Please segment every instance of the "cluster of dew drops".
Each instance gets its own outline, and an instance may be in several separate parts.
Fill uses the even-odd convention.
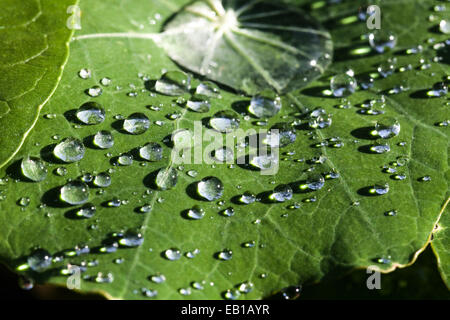
[[[165,71],[160,79],[155,82],[154,91],[163,95],[179,96],[175,103],[197,113],[210,112],[212,99],[222,99],[218,86],[211,82],[200,83],[189,99],[185,98],[191,87],[191,76],[179,71]],[[358,90],[370,90],[378,78],[386,78],[397,72],[406,72],[414,69],[413,65],[399,66],[396,58],[390,58],[378,66],[374,72],[358,78],[351,69],[330,79],[330,89],[323,93],[341,99],[337,109],[349,109],[354,106],[347,98]],[[100,188],[100,192],[111,185],[114,168],[108,171],[95,174],[85,173],[78,180],[70,181],[60,188],[60,200],[71,206],[81,206],[76,212],[77,217],[89,219],[95,216],[96,208],[89,200],[90,186]],[[270,129],[264,141],[268,146],[285,148],[297,140],[296,127],[306,125],[310,130],[309,135],[314,137],[315,131],[331,127],[333,116],[320,107],[313,110],[303,110],[299,118],[305,119],[275,124],[272,128],[279,130],[279,136],[271,138]],[[90,253],[92,249],[85,245],[79,245],[59,255],[53,256],[45,249],[37,248],[17,270],[46,271],[52,264],[64,261],[64,259]],[[252,97],[247,112],[259,120],[254,123],[259,126],[267,126],[269,119],[277,115],[283,107],[282,98],[270,91],[265,91]],[[394,118],[384,117],[378,120],[370,134],[377,138],[368,151],[375,154],[383,154],[391,151],[389,140],[399,135],[401,129],[399,121]],[[324,163],[328,160],[322,155],[309,160],[292,158],[297,154],[293,151],[287,151],[282,160],[311,163],[305,183],[298,186],[300,190],[317,191],[325,186],[326,180],[339,179],[340,175],[335,169],[325,174],[315,174],[315,165]],[[53,155],[59,160],[68,164],[83,160],[86,148],[82,141],[74,137],[68,137],[62,140],[56,134],[53,140],[60,140],[53,149]],[[121,247],[139,247],[145,239],[139,231],[130,231],[114,233],[97,251],[104,253],[114,253]],[[221,199],[224,191],[223,182],[215,177],[207,177],[198,182],[196,191],[200,197],[207,201],[217,201],[220,207],[226,203]],[[106,119],[106,112],[102,105],[93,100],[82,105],[76,112],[76,117],[82,125],[100,125]],[[28,156],[21,160],[21,174],[32,182],[40,182],[46,180],[48,169],[46,164],[41,158]],[[395,48],[398,40],[395,34],[387,30],[379,30],[363,36],[375,53],[384,53]],[[209,126],[218,132],[227,133],[239,128],[241,122],[239,114],[231,110],[219,111],[209,119]],[[142,135],[151,127],[151,120],[143,113],[134,113],[126,117],[115,115],[114,119],[122,121],[122,129],[132,135]],[[154,182],[162,191],[176,187],[179,172],[185,169],[168,167],[159,171]],[[379,97],[359,105],[358,113],[370,116],[381,116],[385,113],[386,95],[379,95]],[[139,157],[146,161],[157,162],[163,160],[163,148],[159,143],[150,142],[139,148]],[[391,175],[393,180],[404,180],[408,178],[401,170],[408,162],[408,157],[399,157],[396,161],[384,166],[383,171]],[[93,137],[91,142],[97,149],[106,150],[114,147],[114,136],[110,131],[100,130]],[[436,43],[431,37],[427,42],[406,50],[407,55],[419,55],[426,51],[439,50],[450,45],[450,41]],[[294,191],[290,185],[280,185],[275,187],[269,197],[270,201],[282,203],[292,200]],[[251,281],[245,281],[222,293],[225,299],[235,299],[252,291],[255,286]],[[200,252],[199,248],[183,253],[179,248],[169,248],[163,252],[166,259],[172,261],[180,260],[184,256],[193,260]],[[450,77],[436,84],[426,93],[431,98],[439,98],[447,96]],[[86,89],[86,94],[93,99],[102,95],[104,88],[112,86],[113,80],[105,77],[101,79],[99,85]],[[254,157],[248,165],[261,170],[271,167],[276,159],[268,155]],[[344,148],[344,141],[337,136],[317,143],[316,148]],[[195,281],[188,287],[178,289],[181,295],[190,295],[193,290],[203,290],[207,285],[214,286],[213,282]],[[180,149],[191,133],[187,130],[178,130],[171,135],[171,142]],[[233,150],[222,148],[213,152],[216,161],[227,163],[234,158]],[[389,191],[389,183],[379,182],[372,185],[366,191],[372,195],[386,195]],[[93,276],[86,275],[83,279],[102,283],[111,283],[114,279],[113,273],[99,273]],[[186,211],[186,219],[199,220],[205,218],[205,211],[198,205]],[[239,202],[247,206],[261,200],[258,196],[246,190],[239,197]],[[431,60],[420,57],[416,70],[428,70],[432,63],[439,63],[443,58],[437,55]],[[133,164],[133,155],[127,153],[118,155],[115,163],[119,166],[129,166]],[[298,296],[301,286],[282,289],[283,297],[287,299]],[[233,250],[224,249],[216,254],[216,258],[223,261],[232,260]],[[148,297],[157,297],[158,291],[154,289],[142,288],[134,291]],[[159,273],[149,276],[149,280],[156,285],[166,281],[166,277]],[[76,266],[84,272],[89,267],[97,266],[99,261],[84,261]],[[439,30],[446,35],[450,33],[450,23],[446,20],[440,20]],[[82,80],[92,78],[91,70],[84,68],[77,73]],[[108,206],[116,208],[128,201],[115,198],[108,201]],[[222,216],[231,217],[236,213],[232,206],[219,211]],[[30,197],[21,197],[16,203],[24,209],[30,204]],[[387,94],[396,94],[409,90],[401,85],[391,89]],[[62,275],[71,275],[74,271],[72,264],[60,270]],[[23,288],[29,289],[33,287],[33,280],[23,277]],[[55,170],[55,174],[62,176],[67,175],[67,169],[62,165]],[[140,213],[148,213],[153,209],[149,203],[139,208]],[[130,85],[129,97],[135,97],[139,94],[134,85]],[[391,264],[391,256],[378,258],[378,263]],[[242,248],[252,248],[257,245],[255,241],[249,241],[242,244]],[[397,216],[397,209],[392,209],[383,214],[388,217]],[[181,114],[176,113],[165,116],[170,120],[177,120]],[[435,125],[442,127],[449,126],[450,120],[443,120]],[[445,11],[445,5],[433,7],[436,12]],[[194,169],[186,173],[194,179],[198,174]],[[287,208],[298,209],[302,205],[296,202]],[[419,177],[419,181],[432,181],[430,176]],[[154,111],[160,111],[163,105],[148,107]],[[0,179],[0,185],[7,185],[9,178]],[[45,119],[55,119],[55,114],[45,114]],[[304,199],[304,202],[316,202],[317,197]],[[359,13],[360,21],[366,21],[367,15]],[[247,122],[251,119],[249,114],[241,114]],[[114,263],[121,264],[125,259],[115,258]],[[159,120],[153,123],[161,127],[165,123]],[[7,197],[0,190],[0,201]],[[140,78],[146,81],[151,80],[140,73]],[[398,147],[406,146],[407,142],[399,142]],[[428,20],[435,21],[436,17],[433,13]],[[268,274],[262,273],[259,278],[265,279]],[[258,219],[252,223],[260,224],[262,220]],[[352,205],[358,206],[360,201],[355,201]],[[116,90],[123,89],[116,85]]]

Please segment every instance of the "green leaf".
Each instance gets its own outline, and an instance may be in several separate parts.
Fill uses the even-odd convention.
[[[21,1],[7,0],[0,3],[0,37],[2,45],[2,52],[0,56],[0,71],[2,75],[0,79],[0,138],[0,167],[4,166],[16,154],[36,122],[40,111],[54,92],[59,81],[68,56],[68,42],[71,36],[72,32],[66,25],[68,7],[77,2],[73,0],[56,1],[44,0],[33,0]]]
[[[439,269],[442,277],[447,286],[450,287],[450,255],[449,251],[450,245],[449,241],[450,237],[450,233],[449,228],[450,220],[447,207],[449,199],[445,204],[441,213],[442,217],[436,227],[433,233],[432,247],[437,257]]]
[[[407,6],[397,1],[381,1],[384,27],[398,34],[398,43],[393,53],[375,54],[360,36],[368,32],[366,24],[357,20],[358,7],[354,1],[320,7],[305,1],[290,1],[321,22],[331,34],[335,48],[334,62],[323,77],[306,87],[281,97],[282,109],[266,126],[257,125],[258,119],[247,116],[250,99],[227,88],[220,88],[220,98],[210,98],[211,110],[205,114],[189,111],[178,98],[161,95],[153,91],[152,81],[158,80],[165,71],[181,70],[154,42],[165,21],[181,10],[188,1],[126,1],[120,6],[105,2],[85,0],[80,3],[83,14],[82,27],[71,44],[71,55],[58,88],[22,149],[5,170],[6,177],[1,180],[0,257],[10,266],[38,281],[65,284],[68,278],[62,274],[68,263],[87,267],[80,285],[82,291],[100,291],[110,297],[130,299],[147,298],[141,289],[157,290],[156,299],[218,299],[226,297],[226,291],[248,281],[254,284],[254,290],[239,297],[250,299],[264,298],[285,287],[313,282],[349,269],[374,265],[386,272],[411,265],[427,245],[447,197],[448,183],[448,129],[437,125],[448,117],[446,97],[430,98],[425,94],[449,72],[449,65],[432,59],[441,52],[434,45],[445,39],[445,35],[431,32],[439,21],[429,21],[430,10],[437,1],[409,1]],[[296,122],[296,141],[281,149],[280,169],[276,175],[268,176],[242,165],[177,164],[166,139],[180,129],[195,130],[195,120],[207,123],[218,111],[236,110],[243,130],[269,128],[277,124]],[[398,58],[398,67],[413,65],[410,70],[396,72],[387,78],[377,78],[371,90],[358,90],[346,100],[352,105],[349,109],[336,108],[346,102],[323,93],[330,86],[330,77],[352,68],[357,76],[376,72],[378,65],[391,57]],[[81,219],[75,214],[81,206],[68,206],[60,201],[60,187],[89,173],[94,175],[111,169],[111,185],[102,190],[90,184],[90,201],[97,209],[93,218]],[[368,152],[375,139],[369,134],[383,117],[396,118],[401,128],[399,135],[388,140],[391,151],[379,155]],[[84,159],[70,164],[61,163],[52,155],[55,145],[69,136],[83,141],[86,147]],[[138,248],[120,247],[115,253],[107,254],[98,251],[115,232],[141,231],[143,242]],[[28,156],[42,158],[48,167],[47,179],[33,184],[21,175],[20,160]],[[106,110],[106,119],[101,125],[81,125],[74,116],[77,109],[88,101],[96,101]],[[63,255],[62,261],[54,262],[47,271],[38,273],[26,269],[26,259],[37,245],[55,256]],[[205,177],[217,177],[223,183],[224,191],[220,200],[209,202],[198,199],[197,183]],[[122,118],[138,112],[145,114],[152,122],[149,131],[140,135],[131,135],[122,130]],[[326,180],[324,188],[306,193],[301,187],[312,169],[314,173],[324,174],[334,169],[341,178]],[[321,130],[310,129],[306,110],[320,107],[333,116],[331,126]],[[173,168],[179,172],[176,187],[163,191],[155,187],[156,176],[161,168]],[[163,148],[163,160],[148,163],[140,158],[136,149],[150,142],[158,142]],[[361,113],[363,103],[380,97],[383,93],[386,97],[383,116],[374,116]],[[101,151],[92,144],[93,135],[101,130],[110,130],[114,136],[114,147]],[[282,203],[273,202],[267,197],[278,186],[288,184],[294,189],[293,199]],[[94,99],[84,92],[100,83],[105,76],[111,79],[111,86],[101,86],[103,93]],[[369,195],[366,189],[380,183],[389,183],[388,194],[377,196]],[[235,200],[246,191],[259,196],[262,200],[245,206]],[[186,211],[196,206],[204,210],[205,216],[199,220],[190,219]],[[127,153],[135,155],[131,166],[115,165],[119,156]],[[383,166],[395,167],[407,179],[399,180],[384,171]],[[183,256],[172,262],[164,256],[167,249],[178,249]],[[345,145],[340,148],[320,143],[336,136]],[[421,54],[407,55],[404,51],[420,44],[425,48]],[[92,78],[84,80],[76,75],[83,68],[91,69]],[[76,256],[74,248],[86,245],[91,249],[90,253]],[[152,275],[164,274],[166,281],[158,284],[149,280]],[[226,261],[218,259],[220,252],[232,251],[232,258]],[[191,85],[194,89],[205,79],[194,75]],[[396,94],[386,93],[399,85],[409,89]],[[193,260],[183,255],[196,249],[200,251]],[[110,202],[116,197],[123,202],[119,207],[112,207]],[[222,211],[231,206],[235,214],[228,218]],[[190,287],[192,295],[184,296],[178,290]],[[192,288],[193,282],[203,284],[203,291]],[[165,186],[172,174],[167,174],[159,184]],[[57,174],[63,166],[68,173],[63,176]],[[423,182],[423,176],[431,176],[431,181]],[[397,210],[395,217],[385,214]]]

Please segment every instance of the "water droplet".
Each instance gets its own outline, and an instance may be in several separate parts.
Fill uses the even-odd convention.
[[[288,185],[280,185],[275,188],[273,192],[269,197],[271,200],[279,202],[284,202],[292,199],[293,195],[293,191],[291,187]]]
[[[344,74],[340,74],[333,77],[330,82],[330,88],[332,92],[335,97],[345,97],[350,95],[354,93],[357,87],[357,82],[355,78],[345,73]]]
[[[440,83],[436,83],[433,87],[433,89],[427,92],[427,95],[431,97],[443,97],[447,95],[448,93],[448,85],[444,82],[438,82]]]
[[[217,200],[221,198],[223,194],[224,188],[222,183],[218,178],[214,177],[206,177],[199,182],[197,186],[197,191],[200,196],[208,201],[213,201]]]
[[[27,261],[28,265],[32,270],[37,272],[41,272],[48,268],[52,263],[52,258],[51,254],[47,251],[43,249],[36,249],[36,250],[32,252],[30,256],[28,256]]]
[[[258,118],[270,118],[274,116],[280,112],[282,105],[281,98],[271,91],[265,91],[262,93],[254,96],[250,102],[249,111],[253,115]]]
[[[119,244],[126,247],[137,247],[143,244],[144,240],[144,239],[141,233],[136,232],[132,231],[129,231],[119,240]]]
[[[108,149],[114,146],[114,138],[112,134],[108,131],[102,130],[95,134],[93,141],[93,144],[99,148],[104,149]]]
[[[118,157],[117,161],[120,165],[125,166],[129,166],[133,164],[133,159],[132,155],[128,154],[122,154],[122,155]]]
[[[220,93],[219,89],[217,85],[211,82],[203,82],[198,85],[196,89],[196,94],[199,95],[203,95],[212,98],[218,98],[220,94]]]
[[[391,50],[396,46],[397,42],[397,36],[393,33],[387,30],[383,29],[379,30],[376,30],[369,35],[369,43],[372,48],[378,53],[382,53],[388,50]]]
[[[376,123],[375,129],[376,130],[372,132],[372,135],[377,136],[378,136],[384,139],[388,139],[399,135],[401,127],[399,122],[396,119],[392,118],[385,118],[380,120]]]
[[[22,159],[21,166],[22,173],[24,176],[32,181],[37,182],[44,181],[47,176],[48,171],[44,163],[41,159],[27,156],[26,158]]]
[[[279,161],[278,157],[274,154],[269,154],[267,155],[255,156],[250,159],[250,165],[263,171],[269,170],[277,167],[277,165]]]
[[[197,171],[193,170],[189,170],[187,173],[187,175],[193,178],[197,177],[198,173]]]
[[[308,177],[305,184],[301,185],[300,188],[302,190],[310,190],[315,191],[319,190],[323,188],[325,184],[325,180],[323,176],[319,174],[312,174],[312,175]]]
[[[91,78],[91,70],[84,68],[82,69],[78,72],[79,77],[83,79],[87,79]]]
[[[228,110],[224,111],[221,111],[216,113],[210,120],[210,126],[217,131],[221,132],[222,133],[228,133],[238,129],[240,125],[240,121],[237,114],[235,112]]]
[[[195,95],[195,96],[188,100],[186,104],[187,107],[194,112],[203,113],[209,112],[211,108],[211,104],[207,98],[207,97],[199,95]]]
[[[398,211],[397,213],[397,210],[391,210],[386,212],[385,211],[384,215],[389,217],[393,217],[397,215]]]
[[[84,157],[85,149],[83,143],[79,140],[75,138],[70,137],[63,140],[58,144],[55,147],[53,152],[56,157],[61,160],[68,163],[80,161]]]
[[[23,290],[32,290],[34,287],[34,280],[31,278],[26,277],[24,276],[20,276],[19,279],[19,287]]]
[[[239,298],[241,294],[238,289],[228,289],[223,295],[226,300],[235,300],[239,299]]]
[[[123,123],[123,129],[129,133],[135,135],[139,135],[144,133],[149,129],[150,125],[150,121],[147,116],[142,113],[132,113]]]
[[[93,180],[93,184],[98,187],[105,188],[111,185],[111,178],[109,174],[106,171],[95,176]]]
[[[369,193],[373,195],[384,195],[388,193],[390,188],[389,189],[389,185],[386,183],[379,183],[381,184],[376,184],[369,189]]]
[[[180,96],[187,93],[190,88],[191,80],[189,76],[183,72],[177,71],[169,71],[162,76],[155,84],[155,91],[162,94],[172,96]]]
[[[392,75],[395,71],[397,66],[397,59],[395,58],[389,58],[389,59],[383,62],[378,66],[377,70],[380,75],[384,78],[385,78]]]
[[[161,146],[157,143],[152,142],[147,144],[139,149],[139,153],[141,158],[146,160],[155,162],[161,160],[163,156],[163,150]]]
[[[224,249],[224,250],[218,253],[217,255],[218,259],[222,260],[227,261],[232,259],[233,252],[232,251],[228,249]]]
[[[109,86],[111,83],[112,82],[110,78],[106,77],[105,77],[100,80],[100,84],[104,86]]]
[[[103,92],[102,88],[98,86],[93,86],[95,87],[89,88],[86,92],[87,94],[92,97],[96,97],[100,96]]]
[[[88,102],[84,104],[77,110],[77,111],[76,115],[78,119],[79,120],[83,123],[87,125],[94,125],[102,123],[105,119],[105,111],[101,105],[99,103],[95,102]]]
[[[290,287],[284,288],[281,292],[282,297],[286,300],[293,300],[298,298],[299,297],[302,290],[302,287],[300,286],[292,286]]]
[[[87,202],[89,198],[89,187],[85,183],[77,181],[72,181],[74,182],[70,182],[61,188],[60,193],[61,200],[71,205],[78,205],[83,204]]]
[[[196,220],[200,220],[201,219],[205,216],[205,212],[203,209],[198,206],[194,206],[193,208],[188,210],[187,215],[190,219]]]
[[[112,283],[114,281],[114,277],[112,273],[103,274],[102,272],[99,272],[95,278],[95,282],[100,283]]]
[[[75,212],[78,217],[87,218],[91,218],[95,215],[96,209],[96,207],[91,203],[87,203],[89,204],[86,204]]]
[[[239,199],[240,202],[244,204],[251,204],[255,202],[256,200],[256,196],[250,192],[245,192]]]
[[[330,127],[332,123],[332,120],[331,115],[327,114],[325,110],[321,108],[316,109],[310,113],[309,126],[310,128],[315,129],[324,129]]]
[[[64,167],[58,167],[55,172],[60,176],[65,176],[67,173],[68,172],[66,168]]]
[[[164,190],[172,189],[176,186],[178,179],[178,175],[177,170],[171,167],[167,168],[160,169],[159,173],[157,174],[155,182],[159,189]]]
[[[164,256],[169,260],[174,261],[179,260],[181,257],[181,252],[179,249],[175,248],[169,248],[171,249],[167,249],[164,253]]]
[[[234,158],[234,154],[233,150],[226,147],[224,147],[214,151],[214,158],[219,162],[228,163],[233,162]]]
[[[246,294],[250,293],[253,289],[254,288],[254,284],[252,282],[246,281],[248,282],[241,283],[238,287],[238,289],[241,293]]]
[[[297,137],[294,127],[288,123],[277,123],[276,125],[272,126],[266,137],[263,142],[273,148],[277,148],[279,147],[283,148],[295,142]]]
[[[181,295],[188,296],[192,294],[190,293],[192,293],[190,288],[181,288],[178,290]]]
[[[444,19],[440,21],[439,25],[439,29],[442,33],[446,34],[450,34],[450,20],[446,20]]]
[[[203,290],[204,288],[204,287],[201,283],[197,282],[192,282],[191,284],[192,288],[196,289],[197,290]]]
[[[176,150],[181,150],[190,149],[192,146],[192,141],[193,135],[189,130],[185,129],[179,129],[181,130],[177,130],[171,135],[171,140]]]
[[[370,147],[370,151],[374,153],[381,154],[389,152],[391,149],[390,150],[390,145],[386,143],[378,143],[380,144],[375,144]]]
[[[150,278],[151,281],[158,284],[163,283],[166,281],[166,277],[162,274],[158,274],[156,275],[152,275]]]
[[[221,215],[227,217],[231,217],[235,215],[235,211],[234,208],[230,207],[225,209],[220,212]]]

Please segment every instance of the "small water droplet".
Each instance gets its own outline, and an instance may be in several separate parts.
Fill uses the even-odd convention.
[[[81,69],[78,73],[79,77],[83,79],[87,79],[91,78],[91,70],[87,69],[88,68],[85,68]]]
[[[88,89],[86,92],[89,96],[94,97],[99,97],[103,92],[102,88],[98,86],[93,86],[93,87]]]
[[[179,249],[175,248],[169,248],[171,249],[167,249],[164,253],[164,256],[169,260],[174,261],[179,260],[181,257],[181,252]]]
[[[232,259],[233,253],[232,251],[228,249],[224,249],[224,250],[218,253],[217,255],[218,259],[222,260],[227,261]]]
[[[91,218],[95,215],[96,209],[96,207],[91,203],[87,203],[89,204],[86,204],[75,212],[78,217],[87,218]]]
[[[198,206],[194,206],[194,207],[188,210],[187,215],[190,219],[197,220],[198,220],[202,219],[205,215],[205,211],[201,208]]]

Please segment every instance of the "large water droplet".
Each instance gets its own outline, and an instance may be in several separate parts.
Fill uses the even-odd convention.
[[[44,163],[41,159],[33,157],[27,157],[22,160],[21,165],[22,174],[27,178],[31,180],[31,181],[38,182],[42,181],[47,177],[47,173],[48,171]]]
[[[254,96],[251,101],[249,108],[249,112],[258,118],[270,118],[274,116],[280,112],[282,105],[281,98],[274,93],[270,91],[266,91],[262,93]]]
[[[171,167],[167,168],[164,168],[160,170],[156,177],[155,184],[162,190],[166,190],[174,188],[176,186],[178,179],[178,175],[177,170]]]
[[[224,111],[221,111],[216,113],[210,120],[210,126],[214,129],[222,133],[228,133],[239,128],[240,124],[240,121],[237,114],[235,112],[228,110]]]
[[[84,104],[78,109],[78,110],[76,114],[77,118],[83,123],[89,125],[94,125],[102,123],[105,119],[105,111],[99,103],[93,102],[88,102]]]
[[[382,53],[388,50],[391,50],[396,46],[397,42],[397,36],[393,33],[389,31],[384,29],[379,29],[381,30],[376,30],[369,35],[369,43],[372,48],[379,53]]]
[[[343,74],[337,75],[332,78],[330,82],[330,87],[332,92],[335,97],[345,97],[350,95],[354,93],[357,87],[357,82],[355,78],[345,73]]]
[[[78,205],[86,203],[89,199],[89,187],[83,182],[78,181],[70,182],[61,188],[60,193],[61,200],[71,205]]]
[[[61,160],[67,163],[80,161],[84,157],[85,149],[83,143],[79,140],[75,138],[70,137],[63,140],[55,147],[53,152],[56,157]]]
[[[150,126],[150,121],[147,116],[142,113],[134,113],[129,116],[123,123],[123,129],[129,133],[131,134],[138,135],[145,133],[149,128]]]
[[[155,162],[161,160],[163,156],[163,150],[161,146],[157,143],[152,142],[147,144],[139,149],[139,153],[140,157],[146,160]]]
[[[111,185],[111,176],[106,172],[102,172],[104,173],[100,173],[94,177],[93,182],[94,185],[98,187],[105,188]]]
[[[208,201],[213,201],[217,200],[221,198],[223,194],[224,188],[222,183],[218,178],[214,177],[208,177],[203,179],[198,183],[197,187],[197,191],[200,196]]]
[[[189,76],[183,72],[177,71],[169,71],[163,75],[160,79],[156,81],[155,87],[155,91],[166,95],[173,96],[180,96],[187,93],[190,88],[190,84],[191,80]]]
[[[114,146],[114,138],[112,134],[108,131],[103,130],[94,135],[93,144],[99,148],[104,149],[108,149]]]

